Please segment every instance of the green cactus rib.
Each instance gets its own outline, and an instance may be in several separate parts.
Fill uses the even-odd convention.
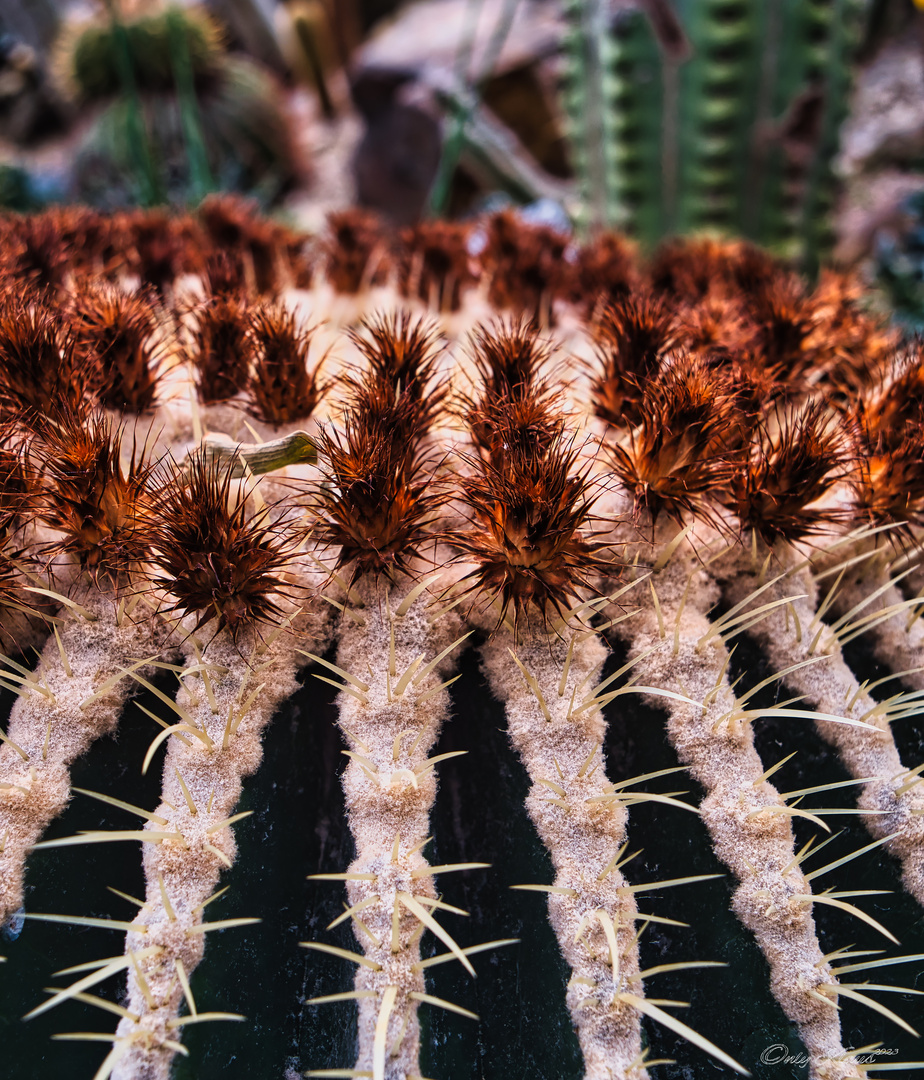
[[[568,30],[565,37],[567,75],[563,92],[580,195],[580,225],[617,225],[649,246],[668,233],[704,230],[746,235],[813,270],[832,243],[830,217],[836,185],[833,163],[851,84],[851,63],[859,38],[865,0],[680,0],[675,9],[691,46],[689,58],[678,61],[659,49],[652,27],[642,10],[618,10],[601,35],[598,5],[571,0],[566,7]]]
[[[652,242],[663,232],[659,199],[662,184],[661,75],[658,52],[650,26],[637,12],[620,12],[613,22],[601,0],[568,0],[564,8],[568,26],[564,39],[565,69],[561,96],[569,122],[573,159],[579,190],[577,224],[582,228],[619,227]]]
[[[565,71],[561,91],[563,104],[569,119],[573,160],[579,186],[579,199],[576,224],[585,229],[592,225],[598,227],[608,223],[607,186],[602,141],[599,136],[604,106],[602,99],[602,77],[600,47],[604,35],[600,23],[603,6],[599,3],[567,0],[563,8],[568,24],[564,38]]]
[[[829,254],[833,246],[834,236],[831,215],[834,205],[837,180],[834,169],[834,163],[839,143],[838,132],[847,115],[849,93],[851,85],[851,60],[860,41],[865,0],[837,0],[830,46],[824,65],[827,76],[825,109],[817,154],[809,176],[804,206],[803,226],[807,249],[804,261],[807,269],[814,270],[820,260]]]
[[[675,229],[685,232],[708,228],[729,232],[742,231],[742,207],[747,194],[744,189],[750,137],[754,125],[760,67],[757,33],[757,11],[744,0],[706,0],[685,4],[682,9],[695,59],[681,69],[678,132],[680,161]]]
[[[664,170],[661,116],[663,111],[663,83],[658,51],[652,30],[645,19],[635,12],[621,18],[613,28],[609,85],[607,106],[615,115],[613,127],[617,140],[605,150],[612,174],[612,191],[618,224],[647,244],[653,243],[666,229],[663,201]]]

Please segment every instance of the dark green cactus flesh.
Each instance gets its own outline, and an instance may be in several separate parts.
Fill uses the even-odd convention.
[[[833,163],[850,87],[851,61],[860,36],[865,0],[679,0],[674,6],[689,42],[689,56],[679,58],[660,48],[652,25],[642,10],[620,9],[607,17],[603,5],[573,0],[566,7],[568,18],[564,101],[568,115],[584,225],[609,225],[626,229],[648,246],[670,233],[706,230],[749,237],[812,268],[831,247],[830,213],[837,189]]]

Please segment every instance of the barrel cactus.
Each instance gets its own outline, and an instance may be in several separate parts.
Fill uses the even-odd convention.
[[[347,213],[311,242],[226,199],[195,215],[99,215],[74,208],[3,219],[0,331],[0,624],[3,632],[0,851],[4,1057],[31,1074],[140,1078],[229,1074],[386,1078],[492,1076],[661,1078],[719,1073],[840,1079],[914,1066],[924,872],[921,721],[922,352],[868,310],[856,282],[828,272],[812,287],[766,253],[741,241],[674,240],[645,262],[616,234],[582,247],[508,213],[467,227],[424,226],[397,236]]]

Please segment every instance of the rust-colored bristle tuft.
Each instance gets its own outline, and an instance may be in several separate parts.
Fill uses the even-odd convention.
[[[100,403],[106,407],[137,414],[151,410],[155,406],[159,377],[159,363],[162,349],[158,339],[159,330],[151,296],[144,293],[130,295],[114,288],[96,288],[83,291],[75,300],[73,318],[77,349],[92,374],[92,389]]]
[[[496,465],[501,463],[508,448],[521,447],[525,450],[532,446],[537,453],[544,453],[561,434],[564,425],[560,414],[561,394],[546,380],[546,370],[552,352],[550,344],[539,336],[534,324],[522,318],[508,323],[499,322],[487,328],[479,327],[472,335],[471,352],[481,383],[481,393],[477,396],[464,396],[461,401],[463,416],[469,428],[476,447]]]
[[[170,593],[175,602],[167,609],[182,616],[195,615],[197,629],[217,618],[216,633],[226,627],[235,641],[240,632],[262,623],[279,623],[284,613],[279,599],[288,594],[288,583],[282,574],[293,553],[279,526],[270,521],[268,509],[250,516],[245,499],[232,491],[231,467],[197,453],[188,459],[184,468],[166,469],[154,497],[151,521],[151,560],[156,572],[152,583]]]
[[[4,233],[4,242],[0,251],[0,269],[19,287],[25,286],[40,291],[56,291],[63,286],[69,270],[70,252],[69,247],[59,231],[57,217],[53,210],[44,213],[12,219],[10,226]]]
[[[260,215],[257,203],[242,196],[229,193],[209,195],[199,207],[198,214],[210,238],[218,249],[235,249],[254,241],[264,243],[273,231],[272,224]]]
[[[825,387],[833,403],[849,411],[855,403],[858,394],[865,394],[885,377],[900,341],[898,328],[888,326],[883,318],[862,308],[864,288],[854,275],[828,269],[822,271],[819,283],[811,297],[814,323],[810,344],[814,353],[815,370],[812,374],[813,385]]]
[[[441,412],[448,389],[436,376],[441,349],[437,332],[432,326],[405,313],[369,319],[351,337],[369,364],[363,375],[348,377],[349,405],[345,415],[343,432],[325,431],[319,441],[319,456],[331,482],[319,491],[313,505],[319,524],[315,534],[326,544],[339,548],[337,567],[353,566],[352,576],[412,573],[424,543],[435,540],[434,516],[447,497],[432,477],[434,458],[421,443]]]
[[[731,296],[741,292],[746,296],[765,287],[777,277],[786,273],[786,264],[767,251],[747,241],[739,239],[726,242],[724,246],[725,254],[724,273],[729,283],[725,289]]]
[[[116,217],[115,225],[122,239],[126,269],[140,277],[142,285],[152,290],[159,296],[166,296],[175,279],[182,274],[201,272],[203,264],[203,237],[194,219],[188,216],[175,216],[161,209],[127,211]]]
[[[136,568],[146,556],[148,537],[147,520],[149,467],[134,447],[127,469],[122,464],[121,434],[106,417],[99,415],[86,416],[62,410],[53,418],[43,418],[30,448],[30,459],[42,481],[38,515],[46,525],[63,534],[62,540],[48,548],[52,555],[61,551],[72,555],[97,578],[103,574],[113,581]]]
[[[411,424],[411,430],[406,430],[403,437],[417,440],[428,431],[441,413],[447,392],[445,384],[437,380],[437,368],[443,348],[436,327],[425,320],[416,319],[407,311],[390,315],[378,315],[365,320],[357,331],[350,331],[350,338],[368,363],[368,369],[361,378],[350,374],[344,380],[350,392],[352,412],[370,419],[377,418],[382,409],[389,411],[403,398],[407,403],[403,415],[405,424]]]
[[[657,292],[686,303],[696,303],[714,289],[717,283],[724,280],[727,256],[725,243],[711,238],[674,238],[663,242],[654,253],[649,268],[649,275],[652,287]]]
[[[754,348],[762,357],[767,368],[778,371],[794,391],[806,375],[818,359],[820,344],[816,335],[818,317],[813,303],[800,280],[794,275],[781,275],[749,297],[748,308],[755,325]]]
[[[656,251],[651,261],[649,272],[652,287],[658,292],[687,303],[696,303],[708,294],[718,292],[728,295],[747,294],[759,288],[764,288],[780,274],[780,266],[769,254],[741,240],[723,240],[707,237],[667,239]]]
[[[402,296],[419,298],[437,311],[445,310],[456,311],[460,308],[462,292],[476,280],[468,247],[471,231],[470,227],[462,223],[435,221],[428,221],[403,230],[400,235],[400,247],[397,258],[399,286]]]
[[[479,452],[495,467],[502,468],[508,457],[531,453],[543,455],[563,436],[565,425],[564,416],[556,409],[556,399],[526,396],[502,400],[487,398],[468,408],[466,418],[473,440]]]
[[[471,353],[482,383],[483,399],[502,402],[529,396],[540,396],[548,391],[545,369],[551,357],[552,348],[548,341],[539,335],[534,324],[523,317],[506,322],[498,322],[488,327],[479,327],[472,334]]]
[[[863,520],[876,526],[887,525],[898,526],[899,538],[915,539],[910,535],[912,527],[920,527],[924,522],[924,426],[916,423],[907,427],[901,440],[891,445],[880,442],[877,448],[867,433],[864,450],[861,455],[858,472],[854,479],[854,507]]]
[[[505,210],[493,216],[485,225],[486,237],[481,258],[490,281],[489,301],[495,309],[512,311],[549,324],[553,322],[553,300],[566,293],[570,268],[564,257],[569,237],[548,226],[528,224],[514,211]]]
[[[21,439],[13,422],[0,422],[0,545],[4,534],[18,525],[21,521],[33,488],[21,453]]]
[[[205,404],[213,404],[231,399],[247,388],[253,354],[253,338],[251,334],[251,316],[245,301],[232,293],[214,296],[197,306],[194,312],[189,337],[184,346],[185,359],[196,369],[198,398]]]
[[[687,513],[713,520],[708,501],[718,487],[731,478],[731,458],[740,451],[746,425],[736,388],[722,372],[716,371],[697,358],[681,357],[646,384],[640,405],[641,420],[638,428],[632,431],[628,445],[609,444],[614,471],[635,498],[636,510],[647,509],[654,521],[662,510],[680,522]]]
[[[658,371],[663,357],[674,344],[673,317],[667,304],[657,297],[643,293],[619,298],[604,309],[593,328],[597,365],[591,368],[591,389],[596,415],[611,424],[620,427],[631,426],[639,421],[641,401],[645,384]]]
[[[773,403],[786,397],[788,386],[777,377],[777,373],[764,365],[762,357],[751,348],[734,350],[719,347],[698,356],[707,366],[714,370],[735,387],[738,394],[738,404],[746,429],[750,431],[761,414]]]
[[[77,280],[104,274],[112,257],[112,227],[110,217],[88,207],[80,206],[63,206],[48,209],[45,213],[67,254],[69,268]]]
[[[425,542],[434,540],[432,529],[436,512],[446,499],[433,481],[431,457],[419,450],[413,435],[415,424],[415,403],[405,393],[392,408],[382,408],[377,415],[347,413],[342,434],[329,430],[319,438],[319,457],[329,480],[317,493],[313,507],[319,521],[314,534],[323,544],[339,548],[336,568],[353,567],[352,576],[409,573]]]
[[[576,250],[569,249],[568,255],[573,255],[570,287],[568,295],[571,302],[579,306],[586,317],[591,317],[595,310],[627,295],[638,286],[638,272],[636,267],[637,251],[632,241],[619,233],[605,232]]]
[[[261,216],[256,202],[234,194],[225,193],[211,196],[204,200],[198,212],[207,234],[215,248],[229,252],[233,259],[247,265],[256,291],[261,294],[275,293],[280,286],[280,264],[293,255],[299,245],[296,237],[286,228]]]
[[[674,328],[678,345],[688,353],[706,358],[717,352],[731,355],[750,348],[754,338],[754,328],[739,299],[712,293],[703,298],[699,303],[682,307],[676,314]]]
[[[78,358],[72,333],[63,329],[57,314],[38,305],[32,306],[12,297],[5,304],[0,304],[0,416],[15,417],[28,427],[41,415],[52,414],[63,408],[78,411],[82,408],[88,372]]]
[[[390,259],[384,229],[375,215],[359,209],[351,209],[329,215],[328,224],[329,233],[324,242],[324,257],[326,277],[338,293],[355,294],[365,287],[383,284],[387,279],[390,268]]]
[[[308,367],[308,358],[314,329],[300,328],[297,316],[278,303],[255,308],[251,315],[249,333],[253,362],[248,388],[249,407],[252,414],[262,421],[277,426],[309,418],[327,389],[320,380],[321,361],[312,367]]]
[[[465,577],[469,593],[481,594],[500,606],[499,624],[511,608],[516,631],[522,618],[537,614],[545,626],[553,613],[565,614],[584,589],[592,589],[590,578],[595,571],[613,568],[598,557],[603,545],[586,536],[594,499],[590,492],[587,475],[578,468],[578,449],[557,439],[543,454],[532,448],[508,451],[500,465],[484,458],[469,462],[474,472],[462,480],[462,496],[471,514],[471,528],[453,537],[451,542],[462,558],[475,562],[477,567]]]
[[[204,276],[207,294],[212,297],[247,296],[250,292],[243,258],[237,253],[223,249],[208,253],[205,260]]]
[[[723,500],[738,518],[743,528],[755,530],[770,545],[780,540],[794,542],[815,534],[844,517],[842,510],[817,504],[834,483],[847,477],[854,462],[855,452],[851,438],[823,401],[816,400],[796,411],[785,411],[779,406],[757,425],[748,458],[737,463]]]
[[[924,423],[924,343],[919,339],[912,342],[899,361],[898,369],[886,386],[863,397],[859,409],[867,439],[874,451],[878,452],[881,448],[896,449],[904,441],[907,429]]]

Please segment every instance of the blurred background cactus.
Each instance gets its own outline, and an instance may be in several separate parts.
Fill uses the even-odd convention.
[[[832,167],[840,125],[847,113],[852,61],[861,39],[866,0],[681,0],[676,4],[611,5],[600,0],[571,0],[567,5],[565,102],[580,190],[580,220],[588,227],[606,225],[625,229],[649,245],[668,234],[707,230],[747,236],[805,263],[814,264],[831,250],[835,179]]]
[[[105,207],[134,204],[198,202],[212,190],[246,191],[260,195],[263,201],[272,202],[293,182],[295,171],[288,126],[272,76],[248,58],[227,53],[218,24],[203,9],[142,5],[134,16],[112,12],[93,21],[71,25],[57,42],[56,66],[60,82],[77,104],[104,106],[81,148],[76,169],[77,187],[91,203]]]

